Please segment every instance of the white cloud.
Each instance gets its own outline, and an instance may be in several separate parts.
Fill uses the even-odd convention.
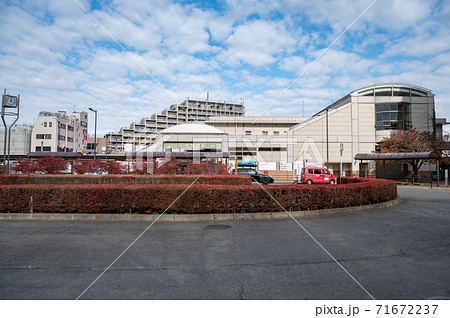
[[[80,110],[94,106],[99,109],[99,133],[117,130],[163,109],[188,97],[205,99],[207,90],[213,100],[238,102],[244,97],[247,115],[258,115],[271,104],[320,53],[370,4],[371,0],[357,2],[348,0],[317,1],[269,0],[231,0],[215,3],[158,0],[144,1],[119,0],[82,3],[115,38],[127,48],[140,65],[131,58],[72,0],[52,1],[2,1],[2,45],[0,49],[0,86],[21,94],[21,121],[31,123],[40,110],[72,110],[73,104]],[[450,70],[450,30],[447,22],[450,16],[449,2],[406,0],[383,1],[378,0],[355,25],[298,80],[265,115],[301,115],[305,101],[305,115],[311,115],[354,89],[380,82],[408,82],[432,89],[436,94],[437,114],[450,119],[450,81],[447,75]],[[156,84],[141,67],[142,66],[161,83],[170,96]]]
[[[284,24],[280,21],[263,21],[250,21],[237,27],[231,36],[226,41],[228,49],[219,56],[219,60],[224,61],[226,64],[234,66],[238,65],[242,62],[254,66],[262,66],[274,63],[278,55],[282,55],[291,52],[296,45],[296,40],[288,33]]]

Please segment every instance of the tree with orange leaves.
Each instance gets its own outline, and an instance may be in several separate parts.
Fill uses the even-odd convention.
[[[412,130],[398,131],[388,138],[383,139],[379,144],[379,150],[376,152],[383,153],[403,153],[426,152],[434,151],[442,157],[442,152],[445,147],[445,143],[442,139],[438,138],[433,134],[427,131],[419,132],[415,129]],[[422,165],[429,160],[425,159],[404,159],[411,167],[413,171],[413,175],[416,176]]]

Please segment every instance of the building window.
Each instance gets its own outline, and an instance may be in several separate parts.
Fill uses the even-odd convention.
[[[399,102],[401,103],[379,103],[375,104],[375,126],[376,130],[408,130],[412,128],[411,119],[411,103]]]
[[[52,127],[52,122],[49,122],[49,127]]]
[[[422,92],[417,90],[411,89],[411,96],[416,97],[425,97],[428,95],[424,92]]]
[[[360,96],[373,96],[374,94],[374,90],[372,89],[368,90],[367,90],[360,92],[359,93]]]
[[[43,146],[41,149],[41,146],[36,146],[36,150],[34,151],[39,152],[43,151],[46,152],[51,152],[51,146]]]
[[[279,135],[279,131],[273,131],[273,135],[275,136]]]
[[[66,126],[62,123],[60,123],[59,126],[60,129],[64,129],[65,131]]]
[[[74,129],[74,127],[72,126],[68,126],[68,131],[73,131]]]
[[[65,141],[65,136],[61,135],[58,135],[58,140],[63,141]]]
[[[268,131],[262,131],[262,135],[265,136],[269,135],[268,134]]]
[[[384,87],[382,88],[376,88],[375,91],[375,96],[392,96],[392,88],[390,87]]]
[[[69,142],[73,142],[73,138],[69,137],[67,137],[67,141]]]
[[[36,139],[51,139],[51,136],[53,135],[49,134],[36,134]]]
[[[410,96],[410,90],[411,89],[407,88],[394,87],[393,90],[393,96]]]
[[[251,131],[245,131],[245,135],[251,135]]]

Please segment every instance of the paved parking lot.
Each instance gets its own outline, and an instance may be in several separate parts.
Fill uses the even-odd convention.
[[[81,299],[369,299],[369,295],[360,287],[292,220],[282,220],[182,223],[156,223],[83,295]],[[372,296],[378,299],[423,299],[435,296],[450,297],[449,263],[450,227],[450,191],[406,188],[398,188],[403,202],[394,207],[351,214],[303,219],[298,220]],[[0,221],[0,299],[76,299],[119,255],[149,224],[129,222],[57,222],[35,221]]]

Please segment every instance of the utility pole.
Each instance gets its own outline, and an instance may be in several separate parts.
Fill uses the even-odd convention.
[[[97,110],[92,109],[94,108],[90,108],[88,109],[95,113],[95,120],[94,137],[94,159],[96,159],[97,147],[97,140],[96,136],[97,128]]]
[[[340,145],[340,160],[341,158],[340,165],[340,178],[342,178],[343,174],[343,147],[344,149],[343,144],[342,142]]]

